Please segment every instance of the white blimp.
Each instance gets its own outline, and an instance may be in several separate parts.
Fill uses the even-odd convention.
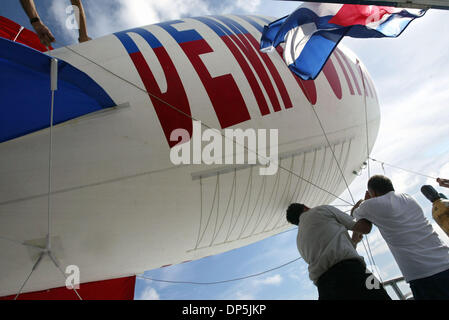
[[[11,40],[0,39],[0,99],[0,297],[39,292],[58,298],[76,294],[66,289],[67,267],[75,266],[80,278],[79,294],[85,298],[132,298],[135,276],[147,270],[201,258],[247,245],[287,230],[285,211],[290,202],[302,202],[310,207],[333,202],[356,176],[353,172],[359,170],[376,140],[380,119],[378,100],[373,83],[365,67],[351,52],[339,46],[330,57],[320,75],[313,81],[302,81],[291,72],[282,59],[282,48],[268,54],[259,52],[259,42],[263,26],[274,20],[261,16],[228,15],[186,18],[123,31],[84,43],[56,49],[45,54]],[[191,152],[198,142],[203,158],[213,140],[204,138],[205,130],[212,130],[225,140],[227,128],[245,132],[266,132],[267,148],[251,148],[249,135],[240,141],[233,140],[235,157],[244,152],[245,163],[235,161],[174,163],[170,157],[171,149],[192,141]],[[50,90],[52,58],[57,58],[57,82]],[[267,157],[265,163],[250,163],[251,151],[258,155],[263,151]],[[172,134],[176,129],[188,134],[188,141],[173,138]],[[278,169],[261,175],[260,170],[274,164]],[[272,144],[276,144],[277,157],[269,157]],[[269,130],[276,132],[276,139],[270,139]]]

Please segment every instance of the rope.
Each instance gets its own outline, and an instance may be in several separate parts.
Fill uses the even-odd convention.
[[[365,80],[364,74],[361,68],[359,60],[357,58],[357,64],[359,68],[362,80],[363,87],[364,91],[364,99],[365,121],[366,143],[367,164],[368,174],[368,180],[371,176],[370,166],[369,143],[369,134],[368,121],[367,100],[367,96]],[[368,251],[364,244],[364,246],[368,256],[371,259],[373,267],[376,271],[379,277],[381,282],[383,282],[379,270],[375,261],[371,250],[370,243],[368,237],[368,235],[366,235],[366,241],[368,249]]]
[[[353,196],[346,179],[342,170],[340,164],[339,164],[334,151],[331,145],[323,126],[319,117],[314,107],[310,104],[313,111],[316,116],[320,126],[322,130],[326,140],[332,153],[333,157],[336,162],[338,168],[342,176],[342,178],[349,193],[353,204],[355,204],[355,201]]]
[[[325,131],[321,121],[315,109],[310,101],[311,101],[308,94],[307,90],[304,90],[304,92],[311,108],[317,119],[322,131],[325,138],[332,153],[334,159],[336,163],[341,174],[347,189],[351,197],[353,204],[355,204],[355,201],[345,177],[340,165],[335,155],[334,151]],[[302,84],[302,80],[300,77],[299,79]],[[303,87],[306,88],[306,85],[305,87],[303,83]]]
[[[266,273],[282,268],[299,260],[303,258],[299,257],[286,263],[279,266],[259,273],[253,274],[247,276],[236,278],[225,280],[209,282],[201,282],[185,281],[167,280],[150,278],[143,275],[137,275],[137,277],[147,280],[151,280],[151,281],[168,283],[183,284],[204,285],[212,285],[226,283],[243,280],[250,278],[259,276]]]
[[[413,171],[406,169],[393,165],[371,158],[368,159],[371,159],[373,161],[378,162],[382,164],[382,168],[385,165],[401,170],[417,175],[425,177],[436,180],[438,178],[424,174]]]
[[[19,296],[22,292],[23,289],[33,273],[36,269],[42,260],[42,259],[45,254],[44,252],[41,252],[37,260],[33,266],[31,272],[30,272],[25,280],[21,286],[19,290],[14,299],[15,300],[17,300]]]
[[[55,90],[56,89],[52,88],[51,93],[51,99],[50,120],[49,143],[48,166],[48,189],[47,200],[48,210],[47,214],[48,218],[47,225],[48,229],[47,240],[47,249],[51,249],[51,193],[52,171],[52,159],[53,137],[53,132],[54,110],[54,100]],[[54,59],[51,63],[53,64]]]
[[[369,135],[368,125],[368,121],[367,102],[367,95],[365,81],[364,75],[363,73],[358,58],[357,60],[357,64],[359,68],[361,75],[363,85],[364,93],[364,100],[365,120],[366,140],[367,164],[368,174],[368,177],[371,177],[369,158],[370,160],[369,153],[369,138],[368,133]]]

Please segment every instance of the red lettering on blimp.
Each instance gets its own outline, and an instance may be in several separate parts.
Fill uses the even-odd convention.
[[[128,52],[143,82],[151,100],[170,148],[179,142],[170,140],[170,136],[173,130],[180,128],[186,129],[191,137],[193,130],[193,123],[191,119],[191,112],[186,93],[184,87],[177,71],[171,59],[165,49],[153,35],[148,30],[137,28],[121,32],[115,34],[123,44]],[[167,89],[165,93],[161,92],[153,73],[147,63],[142,54],[134,42],[128,34],[131,32],[138,34],[144,38],[153,49],[155,54],[159,61],[164,72],[167,84]]]
[[[176,145],[179,141],[170,141],[170,135],[174,129],[184,129],[192,136],[193,125],[191,111],[187,95],[175,65],[162,43],[148,30],[141,28],[136,28],[120,32],[114,33],[124,46],[145,86],[155,110],[170,148]],[[260,53],[258,40],[239,23],[233,19],[221,16],[194,18],[206,25],[217,34],[232,54],[245,76],[257,103],[262,116],[270,114],[267,97],[271,104],[274,112],[282,110],[274,85],[275,84],[285,109],[292,108],[292,103],[283,80],[275,66],[268,55]],[[251,119],[250,115],[244,98],[236,81],[231,73],[221,75],[213,77],[200,56],[214,51],[207,42],[195,29],[179,30],[173,26],[185,22],[179,20],[159,24],[179,45],[197,73],[207,93],[221,127],[226,128]],[[149,44],[158,60],[163,71],[167,85],[167,90],[162,92],[150,67],[134,41],[129,35],[131,33],[137,34]],[[342,90],[339,77],[332,60],[330,58],[324,67],[323,72],[334,94],[338,99],[342,99]],[[303,81],[295,75],[294,77],[297,83],[311,104],[315,105],[317,101],[317,90],[313,80]],[[249,17],[240,17],[260,31],[261,26]],[[277,51],[282,56],[282,49],[279,45]],[[265,95],[261,88],[265,89]]]
[[[212,48],[209,45],[201,36],[199,33],[192,29],[183,31],[179,31],[171,25],[184,22],[184,21],[170,21],[172,22],[160,23],[158,25],[163,28],[177,41],[192,64],[200,78],[204,86],[212,104],[220,124],[221,128],[226,128],[251,119],[243,97],[233,77],[230,73],[216,77],[212,77],[200,57],[200,55],[213,52]]]

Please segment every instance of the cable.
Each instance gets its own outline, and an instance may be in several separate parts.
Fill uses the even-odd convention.
[[[369,153],[369,139],[368,132],[369,134],[368,125],[368,121],[367,102],[367,94],[366,89],[365,80],[360,64],[358,58],[357,60],[357,64],[359,68],[361,75],[363,85],[364,93],[364,100],[365,118],[365,122],[366,138],[367,160],[368,177],[371,177],[370,167],[369,158],[370,160]]]
[[[371,158],[368,159],[371,159],[373,161],[378,162],[382,164],[382,166],[385,165],[401,170],[417,175],[425,177],[436,180],[438,178],[434,177],[420,173],[406,169],[393,165]]]
[[[47,204],[48,208],[47,217],[48,221],[47,222],[47,249],[50,250],[51,246],[51,204],[52,172],[52,165],[53,133],[54,111],[54,104],[55,92],[57,89],[57,68],[58,60],[52,57],[51,66],[51,98],[50,115],[49,138],[49,143],[48,166],[48,185]],[[53,69],[56,68],[56,71]]]
[[[254,277],[259,276],[266,273],[282,268],[299,260],[303,258],[299,257],[279,266],[262,272],[242,277],[231,279],[219,281],[209,282],[202,282],[184,281],[168,280],[156,279],[144,276],[145,275],[137,275],[136,277],[157,282],[171,283],[180,284],[206,285],[212,285],[226,283],[243,280]]]
[[[315,109],[310,101],[311,101],[308,94],[307,90],[304,90],[304,92],[311,108],[315,115],[317,119],[322,131],[325,138],[332,153],[334,159],[336,163],[344,181],[347,189],[351,197],[353,204],[355,204],[355,201],[345,177],[340,165],[335,155],[334,151],[332,147],[319,117]],[[299,79],[302,84],[302,80],[300,77]],[[304,85],[303,83],[303,87],[306,88]]]

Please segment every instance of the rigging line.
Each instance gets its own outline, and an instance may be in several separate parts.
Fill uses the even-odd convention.
[[[382,164],[382,166],[385,165],[401,170],[417,175],[425,177],[436,180],[438,178],[434,177],[424,174],[420,173],[410,170],[406,169],[393,165],[386,163],[382,161],[377,160],[370,157],[369,159],[371,159],[373,161],[378,162]]]
[[[316,111],[312,105],[310,104],[311,107],[317,119],[322,130],[326,140],[331,150],[333,157],[337,164],[337,166],[339,170],[347,189],[351,197],[352,202],[355,204],[355,201],[353,196],[346,179],[342,170],[340,164],[339,164],[333,149],[328,138],[324,128],[320,119]]]
[[[277,207],[276,208],[277,213],[278,211],[278,216],[272,228],[267,231],[271,231],[276,228],[280,226],[277,225],[282,221],[283,216],[285,218],[283,210],[281,208],[282,203],[286,203],[287,197],[288,199],[287,185],[288,183],[288,190],[291,191],[292,185],[292,175],[290,174],[286,183],[283,193],[282,193]],[[291,163],[290,170],[293,171],[295,157],[293,155],[291,158]],[[275,217],[276,213],[275,211],[272,219]],[[285,198],[283,198],[282,194],[285,194]]]
[[[321,159],[321,168],[319,169],[319,173],[317,178],[316,181],[322,185],[326,185],[323,180],[321,184],[321,179],[326,180],[326,176],[328,177],[326,174],[324,178],[325,179],[321,178],[323,177],[324,169],[326,161],[326,150],[327,148],[325,147],[323,152],[323,156]],[[317,204],[321,204],[322,194],[321,197],[316,196]]]
[[[368,137],[369,132],[368,127],[368,120],[367,101],[367,94],[366,89],[365,78],[361,68],[359,60],[357,58],[357,64],[359,68],[361,75],[363,85],[364,93],[364,99],[365,119],[366,139],[367,162],[368,176],[369,177],[371,177],[369,157],[369,135]]]
[[[244,229],[247,224],[247,219],[249,224],[250,220],[249,222],[248,218],[249,207],[251,202],[251,197],[253,181],[253,166],[251,166],[250,169],[249,176],[250,174],[249,190],[249,194],[247,204],[246,212],[244,216],[244,219],[241,231],[238,237],[239,240],[242,237]]]
[[[349,188],[349,186],[344,175],[344,174],[336,157],[326,133],[319,117],[315,109],[310,101],[311,101],[308,94],[307,90],[304,90],[304,92],[311,108],[317,119],[320,126],[331,151],[335,161],[336,161],[339,170],[345,183],[347,189],[349,193],[354,204],[355,204],[355,201],[351,192]],[[305,88],[302,79],[298,77],[304,88]]]
[[[259,221],[260,220],[262,216],[262,212],[263,204],[265,197],[267,181],[267,176],[265,175],[264,174],[263,178],[260,192],[262,192],[262,198],[260,202],[257,202],[255,206],[253,211],[255,211],[256,210],[258,205],[260,204],[260,210],[258,210],[258,214],[256,218],[255,217],[255,221],[254,225],[257,226]],[[251,234],[253,235],[257,227],[253,227],[253,228],[250,233]],[[262,191],[263,189],[263,193]]]
[[[280,172],[278,169],[278,171],[276,174],[276,179],[273,186],[270,196],[263,212],[260,217],[260,219],[255,225],[252,233],[254,233],[257,228],[262,224],[262,222],[266,215],[267,210],[271,203],[271,201],[273,198],[277,193],[279,182],[280,176]],[[262,233],[264,230],[264,228],[262,228]]]
[[[244,228],[243,233],[250,224],[251,221],[254,215],[255,211],[257,207],[260,202],[259,201],[261,195],[265,182],[264,178],[262,178],[262,180],[255,204],[254,208],[252,211],[247,223]],[[259,220],[258,219],[257,217],[255,221]],[[266,177],[265,175],[264,177]]]
[[[142,88],[130,81],[120,76],[103,66],[89,58],[83,55],[72,49],[68,46],[62,47],[65,48],[95,65],[121,80],[127,83],[141,91],[146,93],[160,102],[164,104],[183,115],[193,120],[199,121],[192,116],[187,114],[181,110],[180,110],[162,99]],[[320,189],[345,202],[350,203],[342,199],[326,190],[319,187],[310,181],[305,180],[303,177],[298,177],[308,183]],[[270,159],[258,154],[259,153],[249,149],[247,146],[243,145],[245,149],[254,153],[260,157],[266,159],[264,160],[270,161]],[[200,122],[207,128],[213,130],[220,131],[209,126],[203,122]],[[278,164],[278,167],[284,170],[288,171],[287,169]],[[230,139],[222,134],[224,133],[218,132],[226,139]],[[233,143],[238,143],[233,141],[232,139]]]
[[[228,231],[227,231],[225,240],[226,242],[229,237],[231,232],[232,224],[234,216],[235,209],[236,207],[237,189],[236,179],[237,179],[236,173],[237,171],[238,170],[234,169],[234,175],[235,179],[233,181],[235,187],[233,199],[232,211],[229,223]]]
[[[52,179],[52,163],[53,135],[54,101],[54,96],[55,92],[52,87],[51,94],[51,104],[50,117],[49,140],[49,144],[48,167],[48,187],[47,202],[48,210],[47,215],[48,219],[47,224],[48,232],[47,237],[47,249],[51,249],[51,195],[52,183],[51,185]],[[53,64],[53,59],[52,62]]]
[[[252,170],[250,170],[247,183],[245,192],[240,209],[230,232],[225,240],[227,241],[229,236],[233,233],[241,216],[243,209],[244,205],[245,205],[248,193],[249,191],[250,193],[250,184],[252,180]]]
[[[198,247],[200,240],[201,231],[201,227],[203,216],[203,190],[202,183],[202,179],[201,175],[199,179],[200,187],[200,220],[198,234],[197,241],[195,247],[196,248]]]
[[[267,220],[265,224],[265,226],[263,226],[262,231],[269,231],[271,230],[267,230],[268,225],[271,224],[277,210],[278,206],[280,203],[282,199],[283,195],[286,191],[286,187],[288,183],[288,178],[292,176],[293,175],[289,174],[286,179],[286,183],[284,187],[284,191],[280,192],[281,185],[282,179],[281,174],[279,177],[279,181],[278,186],[275,193],[272,206],[271,205],[271,210],[267,211]],[[280,193],[279,200],[278,198],[279,202],[276,201],[277,198]],[[292,166],[289,167],[292,168]]]
[[[33,266],[31,272],[30,272],[25,280],[21,286],[19,290],[14,299],[15,300],[17,300],[19,296],[22,292],[23,289],[30,278],[31,276],[34,272],[42,260],[43,256],[47,253],[44,252],[41,252],[37,260]]]
[[[377,273],[379,277],[381,282],[383,283],[383,279],[381,277],[380,272],[378,268],[376,263],[375,262],[374,257],[371,250],[370,243],[368,237],[368,235],[366,235],[367,244],[369,253],[371,256],[371,258],[374,264],[374,268],[375,268]]]
[[[280,168],[296,176],[304,181],[320,190],[325,192],[340,200],[344,202],[353,205],[348,201],[347,201],[344,199],[323,188],[308,180],[289,170],[279,165],[279,169]]]
[[[349,140],[349,144],[347,149],[345,159],[343,162],[345,164],[345,168],[346,168],[349,161],[350,156],[351,152],[351,149],[353,145],[352,143],[353,139]],[[336,183],[334,188],[336,189],[340,183],[339,184],[338,175],[338,170],[336,170],[335,175],[336,179]],[[346,201],[346,203],[353,205],[349,202]]]
[[[15,243],[20,245],[24,245],[24,243],[23,242],[18,240],[12,239],[6,237],[0,236],[0,240],[3,240]]]
[[[326,173],[325,172],[323,180],[321,184],[321,185],[325,185],[328,186],[329,184],[331,169],[332,168],[329,164],[329,166]],[[321,169],[324,174],[324,167],[326,163],[327,157],[327,146],[325,146],[323,154],[322,165]],[[322,193],[317,198],[317,203],[319,204],[324,203],[324,199],[328,196],[326,195],[328,194]],[[320,175],[320,180],[322,179]]]
[[[364,249],[368,259],[368,261],[370,265],[374,266],[374,264],[372,260],[370,259],[373,258],[369,255],[365,242],[365,237],[363,237],[361,242],[362,242]]]
[[[302,181],[301,184],[300,183],[299,188],[295,189],[295,191],[292,198],[290,202],[291,204],[294,200],[296,202],[300,195],[302,191],[304,183],[303,185]],[[301,167],[300,174],[301,176],[304,175],[306,160],[306,153],[303,153],[302,165]],[[300,180],[299,178],[297,184],[298,184]],[[305,190],[305,185],[304,188]]]
[[[232,196],[234,193],[235,182],[236,176],[236,169],[234,169],[234,173],[232,185],[228,201],[223,218],[219,227],[219,230],[213,239],[213,243],[215,241],[221,231],[225,220],[227,216],[229,207],[231,202]],[[232,218],[231,219],[232,221]]]
[[[313,160],[311,165],[309,177],[308,179],[313,179],[314,173],[315,173],[316,157],[317,149],[314,149],[313,156]],[[304,203],[309,203],[309,199],[308,201],[309,196],[311,193],[311,189],[310,185],[308,185],[306,191],[305,189],[304,194],[301,203],[306,204]],[[313,195],[313,192],[312,193]]]
[[[219,209],[220,197],[220,182],[219,180],[220,174],[217,174],[217,198],[218,196],[217,203],[217,214],[214,229],[210,245],[211,247],[215,239],[216,235],[216,231],[218,223],[220,211]],[[218,234],[217,235],[218,237]]]
[[[166,280],[150,278],[143,275],[137,275],[136,277],[157,282],[173,283],[178,284],[184,284],[205,285],[212,285],[226,283],[243,280],[250,278],[259,276],[266,273],[282,268],[299,260],[303,258],[299,257],[279,266],[262,272],[242,277],[219,281],[209,282],[202,282],[184,281]]]
[[[218,184],[219,183],[218,180],[219,173],[217,173],[217,179],[214,194],[213,200],[210,213],[204,229],[200,239],[199,242],[201,242],[206,232],[211,218],[213,214],[213,211],[215,204],[217,192]]]
[[[288,204],[289,203],[291,204],[295,198],[295,196],[297,192],[300,181],[301,180],[297,178],[297,181],[294,189],[291,195],[291,199],[290,197]],[[300,175],[304,174],[302,169],[304,165],[304,162],[301,163]]]
[[[331,169],[332,167],[331,179],[329,183],[329,186],[330,190],[336,190],[337,187],[339,182],[339,175],[338,170],[334,162],[332,162],[332,164]],[[351,141],[350,139],[348,147],[349,148],[345,149],[345,142],[344,141],[341,145],[340,156],[339,161],[343,162],[346,168],[348,160],[348,156],[350,149],[352,139]],[[334,199],[331,199],[325,198],[326,201],[330,203],[334,201]],[[345,154],[345,150],[346,150],[346,157]]]

